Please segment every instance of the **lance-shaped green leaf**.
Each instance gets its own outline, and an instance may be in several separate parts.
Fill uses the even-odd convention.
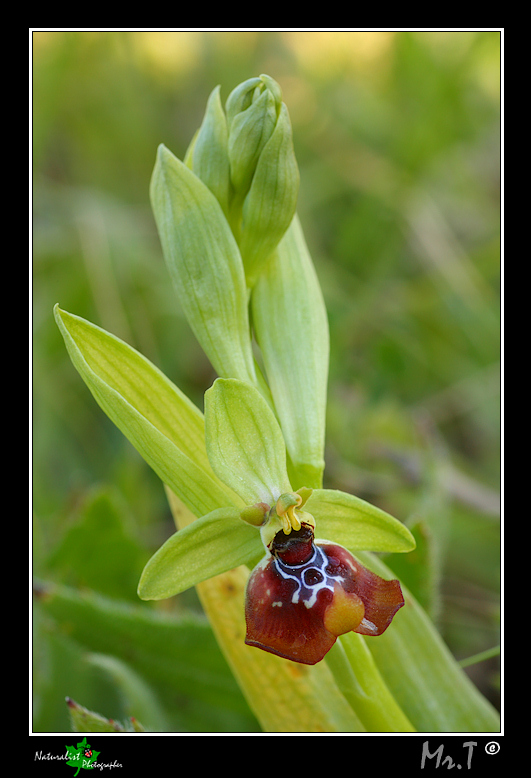
[[[230,169],[228,151],[228,133],[226,117],[221,104],[220,95],[220,86],[214,89],[209,98],[204,118],[191,151],[191,169],[207,186],[216,197],[226,216],[229,212],[230,176]]]
[[[221,508],[202,517],[175,533],[162,545],[148,562],[143,571],[138,588],[138,595],[145,600],[157,600],[173,596],[203,581],[232,569],[242,564],[249,564],[262,556],[264,551],[258,530],[239,519],[239,510],[231,508]]]
[[[295,489],[304,486],[318,489],[322,484],[324,461],[325,419],[329,352],[329,337],[327,315],[320,287],[298,218],[296,216],[254,288],[251,297],[253,322],[256,338],[260,346],[269,383],[291,463],[290,474]]]
[[[192,171],[161,144],[159,148],[150,188],[150,195],[164,256],[184,312],[200,344],[217,372],[221,376],[234,376],[254,383],[256,379],[249,329],[247,292],[242,262],[238,247],[218,201],[209,189]]]
[[[218,477],[241,497],[247,505],[262,502],[273,505],[281,494],[292,490],[287,474],[285,445],[279,425],[270,407],[257,390],[249,384],[233,379],[217,379],[205,395],[205,431],[207,452],[212,468]]]
[[[80,590],[41,581],[36,581],[36,613],[42,612],[50,623],[50,629],[65,633],[86,651],[102,652],[127,662],[131,661],[134,646],[135,667],[157,693],[166,711],[174,711],[176,698],[182,698],[186,705],[192,698],[211,711],[224,706],[227,695],[231,698],[232,708],[245,718],[248,714],[248,708],[218,648],[210,626],[204,619],[189,611],[168,613],[158,609],[147,608],[143,602],[136,605],[127,604],[118,599],[104,597],[86,589]]]
[[[210,468],[204,444],[204,421],[201,413],[193,404],[167,377],[142,355],[119,339],[95,325],[56,306],[55,317],[73,363],[101,408],[125,435],[164,482],[174,490],[195,515],[203,515],[222,505],[238,505],[238,498],[219,481]]]
[[[250,189],[244,201],[242,230],[239,243],[248,286],[252,288],[292,221],[296,210],[300,179],[293,146],[291,126],[286,105],[282,103],[275,130],[261,152],[252,181]]]
[[[407,527],[389,514],[364,500],[339,490],[314,489],[304,508],[314,516],[316,523],[316,537],[332,540],[354,551],[358,549],[386,552],[407,552],[415,549],[415,540]]]

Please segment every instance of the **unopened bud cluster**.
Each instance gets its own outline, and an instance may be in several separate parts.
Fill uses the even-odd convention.
[[[253,286],[265,263],[280,241],[292,221],[296,208],[299,186],[299,174],[293,147],[291,124],[279,85],[270,76],[263,75],[247,80],[235,88],[228,97],[224,110],[221,101],[220,90],[217,86],[210,96],[203,122],[186,155],[186,163],[216,196],[228,220],[241,252],[248,285]]]

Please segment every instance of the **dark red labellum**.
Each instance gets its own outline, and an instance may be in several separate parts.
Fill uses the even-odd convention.
[[[314,664],[324,657],[339,635],[349,631],[375,636],[383,633],[397,611],[404,603],[399,582],[384,580],[363,566],[344,547],[324,541],[314,542],[312,528],[304,524],[299,530],[286,535],[281,531],[276,535],[270,547],[271,555],[266,556],[252,572],[247,586],[246,601],[247,644],[301,663]]]

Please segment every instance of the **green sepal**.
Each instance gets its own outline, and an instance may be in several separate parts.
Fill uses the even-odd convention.
[[[56,305],[54,310],[56,321],[62,334],[72,362],[102,409],[130,441],[165,484],[169,486],[196,515],[203,515],[222,505],[239,505],[238,497],[216,478],[209,464],[204,441],[204,422],[202,414],[184,394],[157,368],[141,354],[121,340],[97,326],[79,317],[62,310]]]
[[[146,600],[158,600],[173,596],[203,581],[244,564],[249,564],[264,554],[259,531],[239,518],[240,511],[232,508],[220,508],[198,519],[172,535],[150,559],[143,570],[138,587],[139,598]]]
[[[251,345],[246,284],[240,252],[218,201],[206,185],[161,143],[158,151],[150,189],[151,202],[166,262],[184,312],[194,333],[218,375],[233,376],[255,383],[256,375]],[[198,139],[192,152],[195,158]]]
[[[292,491],[287,474],[285,445],[280,428],[272,410],[257,389],[246,383],[233,379],[217,379],[205,395],[205,432],[207,453],[213,470],[219,478],[241,497],[248,506],[262,501],[271,507],[282,493]]]
[[[269,261],[252,292],[251,300],[254,331],[263,357],[267,377],[289,455],[289,472],[294,488],[304,487],[321,488],[324,464],[325,421],[329,356],[329,334],[326,310],[318,279],[298,220],[296,216],[287,232]]]
[[[314,516],[316,524],[315,536],[319,538],[331,540],[351,550],[361,549],[370,551],[393,552],[407,552],[415,549],[415,540],[406,526],[396,519],[377,507],[361,499],[338,490],[315,489],[305,505],[306,510]]]

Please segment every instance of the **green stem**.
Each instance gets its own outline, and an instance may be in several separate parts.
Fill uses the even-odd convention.
[[[339,638],[326,657],[326,661],[341,691],[356,714],[369,732],[414,732],[415,730],[385,684],[362,637],[354,633],[349,633]]]
[[[500,653],[500,646],[498,645],[491,648],[461,660],[457,663],[463,668],[468,667],[491,658],[498,656]]]

